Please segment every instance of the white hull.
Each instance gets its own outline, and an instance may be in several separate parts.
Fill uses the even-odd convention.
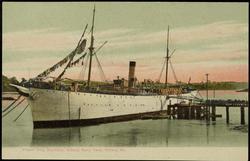
[[[167,100],[165,95],[154,95],[156,96],[148,95],[143,96],[125,95],[103,94],[76,92],[52,90],[31,88],[30,91],[33,99],[29,99],[30,104],[32,109],[33,121],[43,121],[66,120],[95,119],[96,118],[109,117],[127,115],[132,114],[145,113],[159,111],[163,110],[167,110],[167,106],[171,103],[172,104],[178,103],[182,101],[188,101],[175,98],[171,98]]]
[[[91,120],[102,119],[98,121],[94,121],[94,123],[106,122],[113,122],[113,119],[105,119],[108,118],[115,118],[119,117],[119,120],[126,120],[121,117],[131,118],[127,116],[137,116],[141,114],[151,113],[155,113],[167,110],[168,105],[183,102],[188,102],[188,100],[182,97],[188,97],[192,95],[196,95],[196,90],[192,93],[185,94],[181,95],[181,99],[174,96],[169,98],[165,95],[126,95],[104,94],[95,93],[79,92],[66,91],[43,89],[31,88],[25,92],[29,95],[28,100],[30,105],[32,113],[33,121],[35,123],[41,124],[41,123],[60,122],[60,124],[70,121],[82,121]]]

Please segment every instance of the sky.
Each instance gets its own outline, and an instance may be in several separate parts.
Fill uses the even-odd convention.
[[[128,71],[129,61],[136,61],[135,75],[140,82],[145,79],[158,80],[163,65],[166,52],[167,28],[170,27],[170,41],[169,45],[170,53],[175,51],[171,59],[172,65],[179,81],[187,82],[191,76],[191,82],[197,82],[206,81],[205,73],[209,73],[209,80],[214,81],[227,81],[248,82],[248,3],[224,2],[223,3],[201,2],[100,2],[3,2],[2,19],[2,41],[3,50],[2,61],[3,74],[9,77],[16,76],[19,80],[23,77],[27,79],[33,78],[62,59],[72,51],[74,50],[86,24],[88,24],[86,37],[89,41],[93,8],[95,3],[96,9],[94,36],[95,40],[94,44],[96,49],[105,41],[109,41],[97,54],[97,55],[107,79],[112,80],[119,76],[127,79],[128,75]],[[64,77],[79,79],[87,79],[87,71],[84,66],[86,65],[68,69]],[[92,80],[102,80],[95,58],[93,58]],[[169,70],[169,79],[171,83],[175,81],[171,67]],[[51,76],[58,76],[63,69],[63,67],[52,73]],[[164,82],[165,70],[161,77],[161,82]]]

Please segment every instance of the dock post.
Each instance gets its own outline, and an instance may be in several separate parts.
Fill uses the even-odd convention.
[[[189,120],[193,119],[192,116],[192,108],[191,103],[192,105],[192,100],[190,98],[189,102],[188,113],[188,118]]]
[[[229,108],[230,107],[226,106],[226,123],[229,124]]]
[[[167,115],[170,116],[169,119],[171,119],[171,109],[171,105],[168,105],[167,108]]]
[[[208,105],[206,106],[206,110],[205,115],[206,113],[206,119],[208,125],[210,122],[210,106]]]
[[[176,108],[177,119],[180,119],[180,109],[177,105]]]
[[[191,116],[191,106],[189,104],[189,114],[188,118],[189,120],[192,119]]]
[[[176,107],[174,105],[172,108],[172,115],[173,119],[176,119]]]
[[[212,121],[216,121],[216,106],[214,104],[212,107]]]
[[[169,100],[169,105],[167,107],[167,114],[169,117],[170,120],[171,118],[172,113],[171,110],[171,100]]]
[[[241,112],[241,125],[245,125],[245,120],[244,107],[240,107],[240,112],[241,110],[240,114]]]
[[[193,107],[191,107],[191,119],[195,119],[195,108]]]
[[[184,119],[190,119],[190,107],[184,107]]]
[[[197,107],[196,108],[196,119],[199,120],[201,119],[201,107],[199,106]]]
[[[183,119],[183,108],[181,106],[177,106],[177,118],[179,119]]]

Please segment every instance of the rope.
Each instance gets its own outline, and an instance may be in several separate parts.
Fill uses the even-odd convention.
[[[158,80],[160,82],[161,77],[164,69],[164,67],[166,63],[166,58],[165,60],[162,67]]]
[[[19,118],[27,108],[29,105],[28,103],[27,105],[24,109],[18,116],[15,120],[12,121],[16,122]]]
[[[83,81],[84,79],[87,67],[88,62],[90,55],[88,53],[87,57],[84,69],[83,74]]]
[[[73,65],[75,63],[79,63],[81,59],[82,61],[82,67],[84,65],[85,56],[87,55],[87,51],[86,53],[75,61],[74,60]],[[81,68],[81,70],[78,77],[80,81],[82,73],[83,72],[83,68]],[[86,63],[87,63],[87,62],[86,61]]]
[[[97,49],[94,53],[93,55],[95,55],[105,44],[109,41],[105,41],[101,46],[97,48]]]
[[[25,98],[22,100],[15,106],[9,111],[2,116],[2,118],[6,116],[7,115],[19,105],[25,100]]]
[[[178,83],[178,80],[175,72],[172,64],[171,60],[169,59],[171,69],[174,76],[175,81]]]
[[[98,65],[101,75],[102,76],[104,81],[106,81],[106,78],[104,72],[102,68],[99,60],[96,54],[95,55],[96,60],[98,64]]]
[[[19,95],[19,97],[6,108],[2,111],[2,113],[6,111],[15,103],[20,99],[21,95]]]

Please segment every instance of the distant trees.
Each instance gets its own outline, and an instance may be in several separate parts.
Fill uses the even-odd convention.
[[[20,83],[21,85],[25,83],[26,82],[28,81],[24,78],[21,78],[21,82]]]
[[[213,82],[209,81],[208,84],[208,89],[211,90],[236,90],[248,88],[248,82]],[[23,85],[29,81],[24,78],[21,78],[21,80],[20,82],[14,77],[9,78],[3,75],[2,76],[2,91],[5,92],[11,92],[16,90],[8,84],[14,84]],[[200,90],[205,90],[207,89],[206,82],[194,83],[190,83],[178,82],[179,85],[185,87],[189,87],[194,88]],[[147,86],[151,86],[157,88],[164,88],[165,86],[165,84],[164,83],[149,81],[145,81],[147,82],[139,82],[137,85],[137,87],[141,87],[142,86],[146,87]],[[108,84],[108,83],[103,82],[91,81],[91,86],[97,87],[96,86]],[[176,84],[169,83],[169,87],[176,86]],[[71,81],[67,80],[68,81],[64,81],[64,83],[71,83]],[[83,82],[78,82],[84,84],[87,82],[81,81]]]
[[[16,90],[8,84],[19,84],[19,81],[15,78],[17,77],[13,77],[9,78],[3,75],[2,76],[2,91],[5,92],[12,92]]]
[[[209,80],[208,85],[208,89],[211,90],[233,90],[246,88],[248,87],[248,83],[246,82],[210,82]],[[188,85],[190,86],[197,89],[202,90],[206,90],[207,88],[206,82],[203,82],[199,83],[192,83]]]

